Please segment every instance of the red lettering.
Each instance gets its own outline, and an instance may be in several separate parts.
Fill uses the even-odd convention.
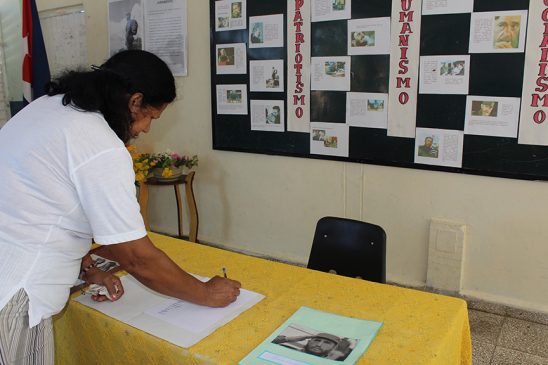
[[[546,8],[542,13],[541,17],[544,22],[547,22],[548,20],[548,8]]]
[[[414,11],[409,11],[411,12],[400,12],[400,15],[399,22],[405,22],[405,21],[409,22],[413,22],[413,17]]]
[[[533,116],[534,123],[541,124],[546,120],[546,113],[542,110],[538,110]]]
[[[399,38],[399,46],[402,47],[408,47],[409,41],[409,35],[400,35]]]
[[[296,11],[299,11],[300,9],[304,4],[304,0],[295,0],[295,5]]]
[[[409,95],[405,92],[403,92],[399,94],[399,98],[398,99],[400,103],[400,104],[405,105],[409,100]]]
[[[297,44],[295,45],[296,47],[296,52],[299,53],[301,52],[300,47],[301,49],[301,44]]]
[[[548,83],[548,77],[539,77],[536,82],[536,84],[538,87],[534,89],[536,92],[543,93],[547,91],[548,90],[548,86],[547,81]]]
[[[546,97],[546,95],[541,96],[538,94],[532,94],[532,100],[531,107],[538,107],[539,105],[539,101],[542,101],[543,103],[542,107],[548,107],[548,100]]]
[[[294,16],[293,22],[295,23],[302,22],[303,22],[303,19],[300,11],[297,10]]]
[[[408,48],[402,47],[401,49],[400,47],[401,53],[400,59],[407,59],[407,52]]]
[[[409,23],[403,23],[402,28],[400,32],[400,35],[402,35],[406,33],[413,33],[413,32]]]
[[[302,93],[304,89],[303,88],[304,84],[301,82],[297,82],[296,85],[295,91],[293,92],[298,93]],[[299,75],[298,77],[300,77]]]
[[[546,68],[548,64],[546,63],[539,63],[539,71],[538,76],[546,76]]]
[[[545,35],[544,34],[543,39],[540,45],[538,46],[542,48],[543,47],[547,47],[548,45],[548,35]],[[548,11],[548,8],[547,9]]]
[[[541,57],[539,61],[540,62],[548,62],[548,48],[542,48],[541,51]]]
[[[296,79],[296,84],[301,84],[302,82],[302,74],[300,73],[298,74],[296,74],[297,80]]]
[[[409,62],[408,60],[402,60],[399,62],[399,66],[400,70],[399,69],[398,74],[406,74],[408,71],[408,67],[406,66],[410,63]]]
[[[302,117],[304,113],[303,109],[301,108],[303,107],[297,107],[295,111],[295,116],[296,114],[297,118],[302,118]]]
[[[411,8],[412,2],[414,0],[401,0],[401,4],[402,10],[407,11]]]
[[[303,58],[301,53],[297,53],[295,56],[295,63],[300,64],[302,63],[303,59]],[[301,66],[302,68],[302,65],[298,65]],[[299,70],[300,72],[300,67]],[[295,66],[297,66],[296,64]]]
[[[302,33],[296,33],[296,38],[295,42],[296,44],[299,43],[304,43],[304,34]]]
[[[295,23],[294,24],[295,28],[296,26],[296,32],[299,33],[301,32],[301,27],[303,23],[301,22],[297,22]]]
[[[405,78],[397,77],[396,81],[397,83],[396,87],[399,88],[401,88],[403,85],[405,88],[409,88],[411,87],[410,84],[411,79],[409,77],[404,79]]]
[[[293,98],[293,105],[305,105],[305,95],[301,95],[301,96],[294,95]]]

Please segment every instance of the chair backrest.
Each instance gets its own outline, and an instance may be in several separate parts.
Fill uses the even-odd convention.
[[[386,282],[386,234],[382,227],[361,221],[335,217],[324,217],[319,220],[316,227],[313,243],[307,267],[316,270],[328,272],[333,270],[340,275],[352,277],[360,277],[366,280],[384,283]]]

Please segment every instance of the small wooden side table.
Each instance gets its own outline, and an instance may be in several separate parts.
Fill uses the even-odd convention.
[[[150,231],[150,227],[148,219],[148,185],[161,186],[173,186],[175,193],[177,205],[178,223],[178,234],[181,239],[183,236],[183,210],[179,185],[184,183],[185,187],[186,197],[190,215],[189,225],[190,229],[188,240],[192,242],[197,242],[197,238],[199,222],[198,213],[193,190],[193,183],[195,172],[191,171],[188,175],[183,175],[173,180],[166,181],[152,177],[147,179],[147,181],[143,183],[139,183],[139,202],[142,216],[147,230]]]

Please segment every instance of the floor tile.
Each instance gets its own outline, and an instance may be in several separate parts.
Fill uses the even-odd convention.
[[[548,358],[548,326],[540,324],[512,318],[507,317],[502,327],[502,330],[497,345],[507,348],[522,351],[530,354]]]
[[[505,305],[498,304],[476,299],[472,299],[465,296],[464,298],[468,304],[468,308],[470,309],[501,315],[506,315],[507,309]]]
[[[497,346],[492,360],[490,365],[548,365],[548,359],[539,356],[528,354],[527,353],[498,346]]]
[[[496,345],[485,342],[477,341],[472,341],[472,351],[473,365],[479,365],[490,364]]]
[[[495,345],[497,344],[497,340],[500,334],[504,320],[504,317],[496,314],[489,313],[473,310],[469,310],[469,319],[471,330],[471,334],[472,340]]]

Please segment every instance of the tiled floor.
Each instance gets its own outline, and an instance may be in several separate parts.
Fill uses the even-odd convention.
[[[548,365],[548,314],[540,314],[523,311],[499,305],[495,305],[477,301],[469,300],[469,318],[471,329],[473,352],[473,365]]]

